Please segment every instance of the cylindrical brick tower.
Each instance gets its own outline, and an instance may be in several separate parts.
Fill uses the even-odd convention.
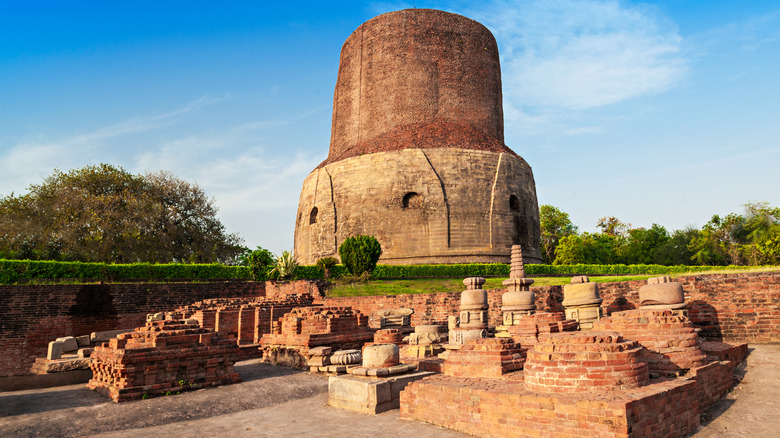
[[[526,262],[540,262],[538,208],[532,171],[529,165],[504,144],[501,84],[498,50],[494,37],[484,26],[465,17],[437,10],[410,9],[380,15],[359,26],[343,45],[335,93],[329,157],[305,179],[300,199],[295,234],[295,252],[299,262],[311,264],[321,257],[334,255],[345,238],[358,234],[374,235],[383,247],[382,263],[429,263],[508,262],[512,244],[522,244]]]

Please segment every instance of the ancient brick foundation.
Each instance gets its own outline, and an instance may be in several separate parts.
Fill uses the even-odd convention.
[[[681,437],[694,431],[699,426],[699,411],[697,405],[697,382],[692,380],[669,380],[634,389],[593,393],[550,394],[528,391],[522,381],[491,379],[470,379],[438,375],[411,384],[401,393],[400,408],[401,418],[428,422],[479,437],[537,436],[550,437]]]
[[[29,374],[35,358],[46,356],[48,342],[63,336],[79,336],[93,332],[120,329],[132,329],[145,325],[147,314],[168,311],[200,300],[223,297],[242,297],[265,296],[266,282],[227,281],[202,283],[147,283],[35,285],[0,286],[0,316],[0,377]]]
[[[521,348],[510,339],[502,338],[483,338],[470,341],[463,345],[460,349],[451,351],[447,359],[442,365],[442,372],[448,376],[463,377],[477,377],[500,378],[508,373],[522,369],[525,361],[525,350]]]
[[[168,319],[192,318],[198,321],[203,328],[210,329],[235,342],[241,346],[250,346],[259,344],[260,339],[263,335],[271,333],[273,322],[288,313],[294,308],[312,305],[313,298],[309,295],[286,294],[288,295],[277,295],[277,299],[272,299],[260,297],[244,298],[223,298],[200,301],[180,308],[166,314]],[[259,349],[254,349],[256,356],[260,356]],[[246,349],[248,351],[252,351],[251,347]]]
[[[109,397],[116,402],[120,402],[188,390],[240,382],[240,377],[233,369],[233,365],[239,354],[238,347],[235,342],[221,337],[212,331],[202,328],[197,323],[181,320],[152,321],[130,333],[122,334],[102,346],[95,348],[90,366],[94,375],[87,386]]]
[[[0,304],[0,377],[28,374],[35,358],[44,356],[49,341],[65,335],[77,336],[97,331],[139,327],[145,323],[146,314],[167,311],[201,300],[212,298],[265,296],[267,284],[263,282],[221,282],[217,283],[128,284],[0,286],[0,293],[4,298]],[[676,278],[684,287],[689,318],[704,340],[713,341],[764,343],[780,342],[780,272],[702,275]],[[321,298],[315,300],[315,304],[339,307],[349,306],[368,316],[370,327],[380,328],[379,310],[410,308],[416,311],[411,317],[411,325],[432,324],[446,325],[448,316],[458,313],[460,292],[434,294],[416,294],[388,296]],[[611,312],[639,308],[637,291],[644,281],[613,283],[601,283],[599,289],[606,315]],[[562,288],[558,286],[534,288],[537,312],[562,312]],[[504,290],[488,290],[490,326],[502,325],[501,296]],[[312,287],[310,282],[291,282],[276,287],[277,294],[302,293]]]
[[[515,342],[521,345],[525,348],[531,348],[537,344],[539,336],[552,333],[558,333],[574,331],[578,329],[578,323],[573,320],[566,320],[562,312],[541,312],[523,317],[519,322],[508,329],[508,333]]]
[[[539,392],[564,392],[607,391],[631,389],[646,385],[649,379],[648,366],[639,358],[642,348],[637,342],[623,339],[619,334],[612,332],[571,332],[545,335],[541,336],[536,346],[528,352],[525,368],[525,378],[526,386],[529,390]]]
[[[303,369],[308,368],[307,363],[310,358],[309,351],[310,347],[332,347],[334,351],[340,349],[361,349],[364,343],[372,341],[374,336],[373,332],[368,326],[368,317],[360,312],[350,308],[340,307],[308,307],[304,308],[296,308],[274,322],[271,333],[263,336],[260,341],[264,359],[272,363],[285,365]]]
[[[650,372],[658,373],[662,375],[673,375],[683,370],[700,367],[706,364],[706,355],[702,350],[696,330],[688,318],[681,311],[644,309],[645,308],[615,313],[611,316],[594,323],[594,330],[614,331],[620,333],[624,338],[636,341],[645,348],[642,352],[642,360],[649,365]]]

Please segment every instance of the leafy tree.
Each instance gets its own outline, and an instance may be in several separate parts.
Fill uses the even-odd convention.
[[[66,173],[57,170],[39,185],[31,185],[26,194],[17,196],[13,194],[0,199],[0,251],[7,257],[34,259],[50,259],[124,263],[131,262],[214,262],[233,263],[242,252],[241,239],[235,234],[227,234],[222,224],[216,217],[216,207],[197,185],[180,179],[167,172],[134,175],[121,168],[106,164],[102,164],[72,170]]]
[[[558,247],[556,258],[553,264],[611,264],[616,263],[616,255],[615,248],[618,244],[618,238],[602,233],[593,234],[585,232],[580,235],[569,235],[562,238]]]
[[[699,235],[699,231],[691,226],[683,230],[676,230],[671,234],[670,238],[656,249],[653,256],[653,263],[664,265],[693,265],[693,257],[694,253],[689,249],[690,242]]]
[[[715,214],[708,223],[703,226],[701,232],[689,243],[689,248],[693,253],[693,260],[700,265],[739,265],[743,263],[743,253],[739,241],[746,234],[740,230],[745,219],[740,215],[732,213],[723,218]]]
[[[551,205],[541,205],[540,210],[541,244],[544,261],[547,265],[553,263],[556,257],[556,249],[563,237],[576,234],[578,229],[571,221],[568,214]]]
[[[740,226],[742,233],[746,235],[746,240],[744,253],[750,265],[777,264],[780,260],[780,208],[770,207],[768,203],[749,203],[744,205],[746,213],[744,222]]]
[[[597,225],[601,230],[602,234],[605,234],[612,237],[626,237],[631,227],[631,223],[624,223],[618,219],[610,216],[611,217],[603,217],[598,220]]]
[[[258,246],[256,250],[250,250],[246,249],[244,254],[239,259],[239,265],[250,267],[250,272],[254,280],[259,280],[265,277],[265,275],[271,266],[275,266],[276,262],[273,254],[268,250]]]
[[[366,272],[370,273],[376,266],[382,252],[381,247],[377,239],[372,236],[362,235],[359,235],[346,238],[339,248],[339,254],[341,261],[352,275],[360,275]]]
[[[665,228],[654,223],[650,229],[638,228],[628,230],[627,237],[619,249],[619,262],[627,264],[651,264],[656,262],[656,251],[669,241],[669,234]]]

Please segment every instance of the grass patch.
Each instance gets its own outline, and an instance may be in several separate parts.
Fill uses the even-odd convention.
[[[465,289],[462,278],[421,278],[419,279],[380,280],[373,280],[348,284],[337,283],[327,290],[327,296],[333,297],[368,296],[409,294],[460,292]],[[780,271],[780,267],[757,267],[752,269],[717,270],[701,272],[676,274],[671,276],[675,278],[696,275],[756,272],[769,272]],[[595,276],[589,276],[591,282],[600,283],[646,280],[660,275],[649,275]],[[545,286],[565,285],[571,283],[571,277],[534,277],[534,287]],[[483,289],[505,289],[502,283],[507,277],[486,278]]]

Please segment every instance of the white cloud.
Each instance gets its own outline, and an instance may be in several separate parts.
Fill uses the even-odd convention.
[[[303,179],[326,157],[302,153],[292,154],[265,147],[262,135],[266,129],[289,125],[298,121],[298,116],[293,120],[271,120],[251,122],[221,131],[178,138],[137,156],[133,167],[133,171],[142,172],[148,170],[165,169],[186,180],[196,182],[208,196],[213,197],[219,210],[218,215],[229,232],[238,231],[247,246],[254,247],[259,245],[278,253],[292,247],[295,215]]]
[[[521,2],[496,0],[466,13],[489,27],[498,40],[502,56],[502,71],[505,99],[524,110],[536,111],[553,109],[576,110],[602,106],[645,95],[662,92],[674,86],[685,73],[685,61],[680,53],[681,38],[674,27],[648,9],[627,5],[614,1],[576,1],[570,0]]]
[[[225,99],[202,97],[169,112],[131,119],[89,132],[55,139],[48,139],[42,136],[32,140],[19,141],[4,153],[0,154],[0,186],[4,195],[14,191],[18,193],[33,183],[38,183],[55,168],[65,170],[103,161],[110,162],[117,152],[115,141],[129,135],[153,130],[174,124],[187,114],[195,112],[204,107]]]

